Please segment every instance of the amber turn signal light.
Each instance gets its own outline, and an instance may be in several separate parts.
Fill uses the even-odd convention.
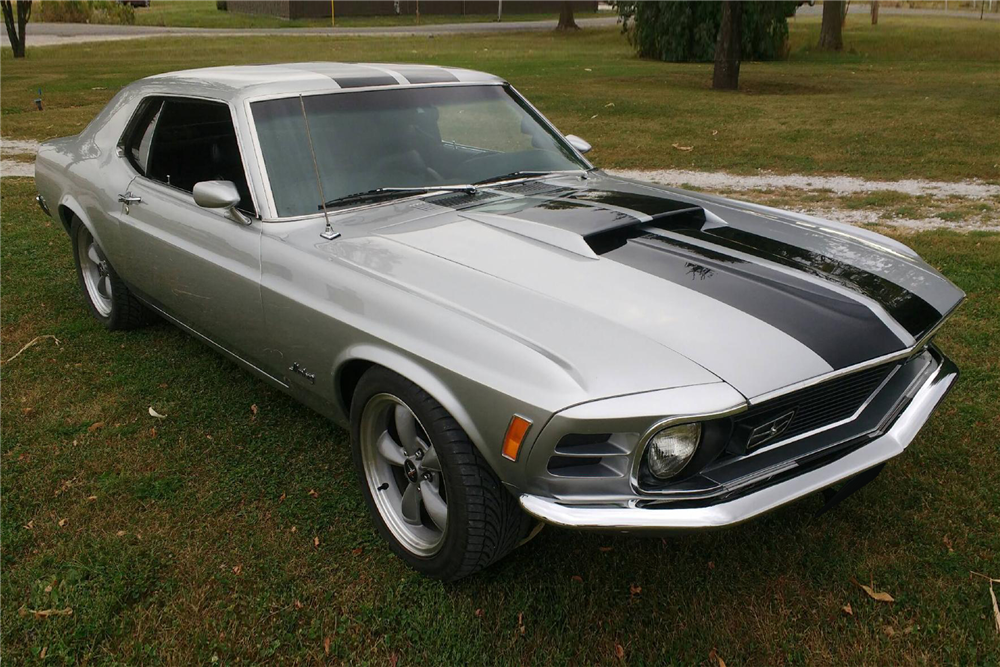
[[[518,415],[514,415],[510,422],[505,435],[502,448],[502,456],[512,461],[516,461],[520,447],[532,423],[531,421]]]

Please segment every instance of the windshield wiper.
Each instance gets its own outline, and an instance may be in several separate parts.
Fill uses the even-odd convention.
[[[319,211],[329,207],[354,203],[388,198],[407,195],[441,191],[456,192],[465,192],[469,194],[474,194],[478,191],[475,185],[468,184],[466,185],[451,185],[408,187],[383,187],[339,197],[326,202],[318,207]]]
[[[475,182],[475,185],[482,185],[516,179],[548,175],[559,172],[536,170],[519,170],[504,175],[492,177]]]

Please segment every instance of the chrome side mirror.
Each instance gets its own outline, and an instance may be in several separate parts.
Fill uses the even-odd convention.
[[[200,207],[213,209],[220,208],[225,209],[228,216],[240,224],[249,225],[251,221],[236,209],[241,197],[234,183],[230,181],[211,180],[199,182],[194,185],[192,192],[195,203]]]
[[[585,140],[575,135],[571,134],[565,137],[569,144],[580,153],[583,154],[589,152],[593,147]]]

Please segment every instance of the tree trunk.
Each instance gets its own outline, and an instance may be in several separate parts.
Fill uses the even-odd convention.
[[[575,22],[572,2],[568,1],[563,1],[561,4],[561,8],[557,30],[579,30],[580,28]]]
[[[820,49],[839,51],[843,49],[842,31],[843,19],[843,0],[824,0],[821,30],[819,44]]]
[[[877,25],[878,21],[879,4],[878,0],[872,0],[871,5],[871,25]]]
[[[742,3],[738,0],[724,0],[722,7],[721,22],[715,50],[715,56],[712,89],[729,90],[737,90],[738,86],[741,52]]]

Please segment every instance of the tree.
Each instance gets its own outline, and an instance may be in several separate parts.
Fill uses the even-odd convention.
[[[820,49],[839,51],[843,49],[842,28],[844,21],[844,0],[824,0],[819,46]]]
[[[556,30],[579,30],[580,28],[575,22],[574,18],[573,5],[571,1],[565,0],[561,4],[560,16]]]
[[[721,21],[716,44],[712,88],[726,90],[736,90],[738,85],[741,51],[742,3],[738,0],[725,0],[722,5]]]
[[[872,0],[870,8],[871,16],[871,25],[877,25],[878,21],[879,5],[879,0]]]
[[[15,58],[25,58],[25,29],[31,13],[32,4],[31,0],[16,0],[16,27],[15,23],[15,16],[11,0],[2,0],[0,3],[9,39]]]

